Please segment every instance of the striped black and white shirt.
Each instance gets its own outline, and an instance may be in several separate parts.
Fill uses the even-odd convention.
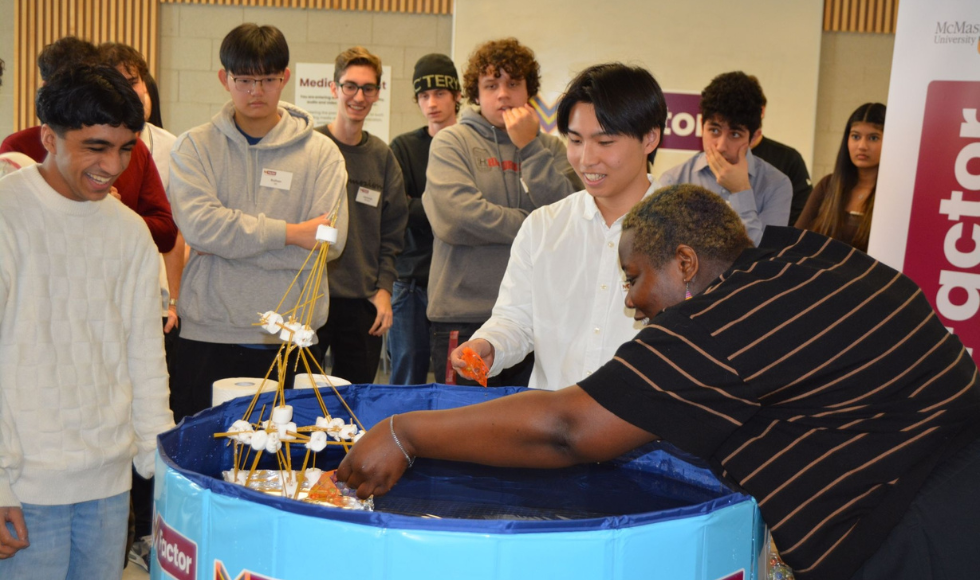
[[[795,569],[798,579],[847,578],[874,552],[897,521],[934,465],[971,439],[967,432],[980,424],[980,391],[975,364],[956,337],[948,333],[919,289],[911,280],[854,248],[812,232],[769,227],[759,248],[745,251],[733,266],[703,293],[656,316],[635,340],[620,347],[615,359],[580,384],[596,401],[623,419],[715,464],[722,475],[755,497],[785,561]]]

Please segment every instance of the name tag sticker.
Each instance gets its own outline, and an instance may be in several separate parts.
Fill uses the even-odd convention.
[[[279,170],[267,169],[263,168],[260,185],[264,187],[269,187],[289,191],[291,184],[293,173]]]
[[[380,201],[381,195],[381,191],[372,190],[362,186],[357,189],[356,202],[368,205],[373,207],[377,207]]]

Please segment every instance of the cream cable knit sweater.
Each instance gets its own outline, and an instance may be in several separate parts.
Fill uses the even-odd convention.
[[[73,503],[108,497],[128,490],[131,483],[131,460],[143,476],[152,475],[156,435],[173,426],[165,364],[159,306],[158,252],[142,219],[111,196],[100,202],[74,202],[51,190],[34,165],[0,180],[0,506],[13,506],[23,502],[48,505]]]

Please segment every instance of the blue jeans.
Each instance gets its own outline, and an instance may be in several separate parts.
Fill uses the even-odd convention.
[[[429,339],[429,322],[426,316],[427,302],[427,289],[413,280],[408,282],[394,282],[392,299],[393,323],[388,335],[388,348],[392,366],[390,383],[396,385],[423,384],[427,382],[430,358]]]
[[[52,505],[22,504],[30,545],[10,558],[0,561],[0,578],[6,579],[59,580],[120,579],[122,574],[127,536],[129,505],[129,491],[108,498],[72,504]],[[12,534],[12,525],[7,524]]]

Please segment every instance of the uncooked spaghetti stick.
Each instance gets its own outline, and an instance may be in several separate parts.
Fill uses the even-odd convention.
[[[254,476],[258,463],[262,454],[262,449],[257,450],[257,451],[253,462],[247,478],[244,485],[247,487]]]

